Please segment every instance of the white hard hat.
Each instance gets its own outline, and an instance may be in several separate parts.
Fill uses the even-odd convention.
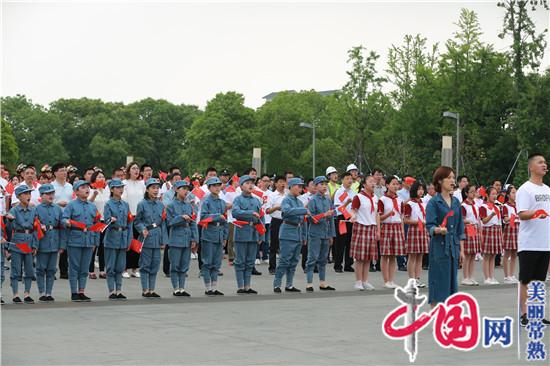
[[[327,176],[331,174],[332,173],[333,173],[337,172],[336,168],[332,167],[334,166],[330,166],[326,169],[326,173],[325,175]]]
[[[355,164],[351,164],[347,166],[346,171],[346,172],[350,172],[352,170],[358,170],[357,166]]]

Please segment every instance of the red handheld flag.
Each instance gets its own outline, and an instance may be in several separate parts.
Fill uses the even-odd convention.
[[[344,192],[341,196],[340,194],[339,200],[340,202],[344,202],[347,198],[348,196],[348,194],[345,190]]]
[[[200,181],[198,179],[194,179],[192,183],[195,188],[201,187],[200,186]]]
[[[45,235],[43,231],[42,232],[41,224],[38,218],[39,217],[35,217],[33,225],[33,229],[37,231],[37,236],[38,240],[42,240],[42,239]]]
[[[441,225],[439,226],[444,227],[446,227],[449,216],[450,217],[454,216],[454,211],[449,211],[444,218]]]
[[[163,209],[161,217],[162,220],[165,221],[167,217],[167,214],[166,209]]]
[[[473,225],[466,225],[466,235],[471,238],[475,237],[477,234],[477,230],[475,226]]]
[[[128,224],[134,221],[135,218],[129,211],[127,217],[127,222]]]
[[[425,226],[423,221],[422,220],[418,220],[418,228],[420,232],[424,231]]]
[[[545,210],[539,209],[541,210],[537,210],[531,218],[531,219],[535,219],[541,217],[541,216],[545,216],[548,217],[549,215]]]
[[[29,254],[27,253],[32,253],[32,248],[27,244],[29,243],[18,243],[16,244],[15,244],[17,248],[21,250],[24,253]]]
[[[108,225],[104,223],[100,222],[98,222],[93,225],[89,227],[89,231],[98,232],[103,232]]]
[[[226,193],[232,192],[236,192],[235,188],[231,185],[229,185],[228,187],[227,185],[225,192],[226,190]]]
[[[142,251],[143,243],[136,239],[132,239],[130,245],[130,249],[139,254]]]
[[[205,192],[198,186],[197,186],[190,192],[194,195],[200,200],[202,200],[204,198],[205,194]]]
[[[345,206],[340,206],[339,208],[338,206],[338,211],[340,211],[343,215],[346,220],[348,220],[351,216],[351,214],[347,211]]]
[[[102,189],[106,187],[106,181],[104,180],[99,180],[91,184],[92,188],[97,189]]]
[[[101,215],[99,211],[97,209],[96,212],[94,219],[94,222],[99,222],[101,219]]]
[[[199,225],[203,227],[203,228],[207,228],[208,224],[209,223],[213,221],[213,217],[208,217],[204,219],[199,221],[198,224]]]
[[[485,198],[487,197],[487,193],[485,187],[482,186],[478,191],[481,197]]]
[[[346,222],[341,220],[340,222],[339,220],[339,234],[342,235],[347,233],[347,229]]]
[[[265,216],[265,212],[263,208],[260,208],[260,210],[259,214],[260,218],[264,217]]]
[[[323,218],[325,217],[325,213],[321,213],[321,214],[316,215],[312,217],[313,222],[316,224]]]
[[[231,223],[234,225],[240,228],[242,228],[244,226],[249,225],[249,222],[240,220],[235,220]]]
[[[233,174],[232,181],[233,182],[238,183],[239,181],[239,177],[235,174],[234,176]]]
[[[5,189],[8,194],[12,195],[14,191],[14,184],[13,186],[12,182],[10,182],[6,185]]]
[[[259,234],[262,235],[266,233],[266,229],[264,225],[261,223],[259,223],[255,225],[255,227]]]
[[[501,203],[502,204],[504,204],[505,200],[505,199],[504,195],[500,195],[497,197],[497,201]]]
[[[165,172],[159,171],[159,178],[163,180],[164,181],[166,181],[168,174]]]
[[[70,219],[69,222],[73,228],[74,227],[81,229],[86,229],[86,224]]]
[[[263,198],[264,193],[260,190],[255,189],[255,190],[252,191],[252,193],[260,198]]]

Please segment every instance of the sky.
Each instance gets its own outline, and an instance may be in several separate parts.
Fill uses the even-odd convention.
[[[1,95],[8,96],[23,94],[42,106],[60,98],[99,98],[105,101],[130,103],[148,97],[165,99],[177,104],[194,104],[202,108],[219,92],[235,91],[244,94],[246,106],[257,108],[265,101],[261,98],[273,91],[290,90],[328,90],[341,88],[347,81],[347,51],[354,46],[362,45],[380,54],[378,69],[384,71],[388,48],[393,44],[401,44],[404,35],[420,33],[432,44],[438,42],[442,45],[453,35],[461,8],[465,7],[477,12],[483,32],[482,40],[494,44],[497,50],[506,50],[510,41],[497,38],[505,12],[492,1],[428,2],[412,1],[390,2],[332,2],[312,1],[290,2],[246,1],[189,2],[178,1],[32,1],[2,0],[2,67]],[[532,14],[538,29],[550,28],[550,13],[542,10]],[[550,53],[547,49],[543,63],[544,69],[550,65]]]

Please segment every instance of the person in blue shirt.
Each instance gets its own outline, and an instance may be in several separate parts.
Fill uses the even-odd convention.
[[[143,200],[138,203],[134,224],[135,228],[140,234],[138,238],[143,244],[140,256],[139,264],[141,276],[142,294],[143,298],[155,299],[161,297],[155,292],[156,280],[157,275],[160,265],[160,252],[168,241],[168,237],[166,225],[166,214],[164,206],[161,201],[157,199],[160,186],[160,180],[153,178],[149,178],[145,183],[146,189]]]
[[[125,300],[128,298],[120,292],[122,289],[123,273],[126,267],[126,253],[129,249],[133,235],[132,230],[132,221],[128,203],[122,200],[122,196],[124,189],[124,183],[119,179],[113,179],[109,181],[109,186],[111,198],[106,203],[104,209],[104,220],[108,225],[105,230],[104,241],[104,251],[107,276],[107,285],[109,293],[109,300]]]
[[[10,210],[6,217],[11,223],[12,234],[11,241],[8,245],[8,249],[11,253],[11,270],[10,277],[14,304],[33,304],[34,300],[30,296],[30,291],[34,274],[33,264],[34,260],[33,256],[36,255],[38,246],[37,233],[34,229],[34,222],[36,215],[36,209],[30,206],[31,192],[34,190],[23,183],[15,189],[14,194],[19,200],[19,204]],[[18,293],[18,283],[23,267],[24,271],[23,279],[24,281],[24,299],[22,302]],[[33,250],[30,252],[26,252],[27,249]]]
[[[263,218],[260,214],[262,203],[257,198],[252,196],[252,192],[254,189],[254,178],[248,175],[243,175],[239,180],[242,192],[242,194],[235,198],[232,208],[232,215],[236,220],[248,222],[244,225],[236,226],[234,233],[235,259],[234,264],[238,289],[236,294],[257,294],[257,292],[250,287],[251,283],[251,277],[256,257],[257,247],[265,239],[265,233],[260,233],[256,225],[263,227]]]
[[[334,216],[334,212],[332,202],[327,194],[328,187],[327,182],[327,178],[323,176],[319,176],[312,180],[318,191],[311,198],[308,204],[309,215],[308,220],[308,254],[306,267],[307,279],[306,291],[313,292],[313,275],[315,266],[318,266],[320,285],[320,290],[336,290],[331,286],[327,285],[325,278],[326,276],[326,266],[329,248],[332,244],[335,235]],[[313,218],[319,215],[323,216],[318,219]]]
[[[167,215],[167,227],[169,231],[168,244],[168,253],[170,260],[170,276],[173,289],[173,296],[191,296],[185,289],[185,283],[191,257],[191,250],[195,250],[198,239],[198,235],[197,224],[193,218],[194,214],[194,207],[185,200],[190,190],[190,184],[185,181],[181,180],[175,182],[172,188],[176,191],[176,196],[168,205],[166,209]]]
[[[41,196],[41,202],[36,208],[38,217],[44,237],[38,243],[38,250],[36,258],[36,280],[40,295],[39,302],[53,302],[52,292],[55,278],[58,254],[65,249],[66,231],[62,219],[62,211],[61,207],[54,203],[55,191],[55,187],[50,184],[45,184],[39,187],[39,192]]]
[[[89,228],[100,220],[100,215],[94,203],[88,201],[90,189],[89,182],[82,180],[74,183],[73,190],[75,191],[76,199],[69,202],[63,211],[63,222],[69,229],[67,236],[67,249],[69,261],[69,278],[71,293],[71,301],[78,302],[88,302],[92,300],[85,293],[88,275],[88,270],[94,248],[99,244],[99,232],[90,231]]]
[[[217,177],[211,177],[206,182],[209,192],[208,196],[204,199],[201,206],[200,215],[200,220],[213,220],[203,226],[201,234],[201,262],[202,260],[201,273],[205,286],[205,294],[208,296],[220,296],[225,295],[217,289],[217,281],[223,256],[223,248],[227,243],[229,230],[226,215],[226,202],[219,197],[222,187],[222,181]]]
[[[286,275],[286,292],[300,292],[302,291],[293,286],[293,280],[296,267],[299,261],[302,245],[306,245],[306,231],[304,227],[304,217],[307,213],[307,210],[298,198],[302,191],[304,183],[300,178],[291,178],[288,182],[289,192],[283,200],[281,204],[282,223],[279,232],[279,241],[280,245],[279,262],[277,266],[273,285],[275,293],[281,293],[282,278]]]

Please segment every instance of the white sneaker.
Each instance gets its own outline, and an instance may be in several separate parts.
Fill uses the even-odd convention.
[[[479,253],[477,253],[475,257],[475,261],[479,261],[482,260],[482,255]]]
[[[550,281],[550,274],[548,274],[546,278],[546,281]]]
[[[141,276],[140,277],[140,272],[138,271],[136,271],[132,273],[132,277],[140,278]]]
[[[483,283],[486,285],[493,285],[495,284],[491,278],[486,278],[488,279],[485,279]]]
[[[371,284],[368,282],[363,282],[362,284],[364,289],[368,291],[372,291],[375,290],[375,287]]]
[[[515,283],[512,277],[505,277],[503,282],[506,284],[511,284]]]
[[[382,286],[385,288],[392,289],[394,288],[392,282],[387,282]]]
[[[126,271],[124,271],[122,275],[123,278],[130,278],[130,274]]]
[[[421,281],[419,280],[421,279],[416,279],[416,284],[418,288],[426,288],[427,286],[426,284]]]
[[[264,264],[269,264],[269,259],[266,259],[264,260],[263,261]]]
[[[471,280],[473,285],[475,286],[479,286],[479,283],[474,279],[469,279]]]
[[[191,259],[195,260],[196,258],[197,260],[197,254],[193,253],[191,253]]]
[[[472,280],[468,278],[464,278],[461,283],[462,285],[469,286],[473,286],[474,284]]]
[[[494,285],[496,285],[500,284],[500,282],[494,278],[492,278],[491,281],[492,281]]]
[[[255,261],[255,265],[260,265],[261,263],[260,259],[256,259]]]
[[[356,290],[363,291],[364,289],[363,285],[360,283],[355,283],[354,288]]]

